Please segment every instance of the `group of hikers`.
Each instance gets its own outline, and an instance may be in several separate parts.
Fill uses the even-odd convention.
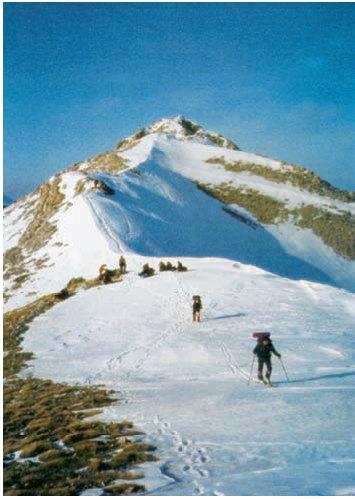
[[[106,264],[102,264],[99,268],[99,280],[105,284],[112,283],[113,278],[127,272],[127,268],[126,261],[122,254],[119,259],[119,269],[108,269]],[[159,264],[159,272],[170,271],[185,272],[189,269],[179,261],[175,267],[170,261],[166,262],[161,261]],[[147,262],[142,267],[141,271],[138,275],[142,277],[149,277],[155,275],[155,269],[151,267]]]
[[[119,268],[117,269],[108,269],[106,264],[102,264],[99,268],[99,280],[105,284],[111,283],[114,277],[116,277],[127,272],[127,268],[126,261],[123,255],[121,255],[118,262],[119,264]]]
[[[167,271],[171,271],[184,272],[188,270],[180,261],[178,261],[176,266],[173,265],[170,261],[166,262],[160,261],[159,264],[159,271],[162,272]],[[147,263],[145,264],[144,264],[141,271],[138,275],[142,277],[149,277],[155,275],[155,269],[151,267],[150,267],[148,263]]]
[[[266,384],[271,385],[271,375],[272,371],[271,354],[275,355],[281,359],[281,354],[277,352],[270,338],[270,333],[254,333],[253,335],[257,340],[257,344],[253,350],[253,354],[257,357],[258,363],[258,367],[257,374],[258,380]],[[118,260],[119,268],[114,270],[108,269],[106,264],[101,265],[99,269],[99,280],[106,284],[112,282],[113,278],[127,272],[127,265],[126,260],[122,254]],[[202,301],[200,295],[193,295],[192,300],[192,322],[201,322]],[[159,264],[159,269],[161,272],[166,271],[175,271],[182,272],[187,271],[187,267],[183,266],[179,260],[176,267],[169,262],[165,263],[161,261]],[[155,274],[155,269],[151,267],[146,262],[142,267],[141,271],[138,275],[142,277],[149,277]],[[266,367],[265,378],[263,374],[264,366]]]
[[[160,272],[167,271],[174,271],[183,272],[187,271],[187,267],[186,267],[179,261],[177,262],[177,266],[173,266],[171,262],[169,261],[166,263],[165,264],[162,260],[159,264],[159,270]]]

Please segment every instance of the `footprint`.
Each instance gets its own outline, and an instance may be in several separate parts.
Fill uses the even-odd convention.
[[[204,488],[196,481],[194,481],[193,484],[195,486],[196,492],[198,495],[202,495],[204,492]]]

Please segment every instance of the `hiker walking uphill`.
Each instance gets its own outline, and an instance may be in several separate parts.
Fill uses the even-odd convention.
[[[201,320],[201,312],[202,306],[201,297],[198,295],[194,295],[193,298],[192,306],[193,316],[193,322],[200,322]]]
[[[272,373],[271,354],[272,353],[281,359],[281,354],[276,351],[269,336],[264,336],[259,339],[253,351],[253,353],[257,356],[258,360],[258,379],[266,383],[271,384],[270,378]],[[263,369],[265,363],[266,368],[266,372],[265,376],[267,381],[264,380],[263,375]]]
[[[126,260],[122,254],[119,259],[119,268],[121,273],[125,273],[126,271]]]

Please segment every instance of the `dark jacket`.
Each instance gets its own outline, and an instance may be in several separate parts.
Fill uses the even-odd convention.
[[[258,359],[263,360],[269,360],[271,356],[271,352],[275,354],[276,356],[280,357],[280,355],[275,349],[271,341],[270,340],[268,344],[264,346],[261,342],[257,344],[253,351],[253,353],[257,355]]]
[[[200,312],[202,308],[202,304],[201,299],[194,299],[193,302],[193,306],[192,304],[193,310],[193,312]]]

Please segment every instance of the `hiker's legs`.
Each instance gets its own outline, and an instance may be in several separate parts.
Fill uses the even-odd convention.
[[[197,313],[197,321],[200,322],[201,320],[201,313],[199,310]]]
[[[263,367],[264,361],[262,359],[258,359],[258,371],[257,376],[258,374],[258,379],[262,380],[263,378]]]
[[[198,311],[196,307],[194,305],[192,309],[193,313],[193,320],[194,322],[197,321],[199,311],[198,313]]]
[[[265,361],[266,367],[267,369],[266,374],[266,378],[269,379],[270,379],[272,371],[271,359],[269,359]]]

